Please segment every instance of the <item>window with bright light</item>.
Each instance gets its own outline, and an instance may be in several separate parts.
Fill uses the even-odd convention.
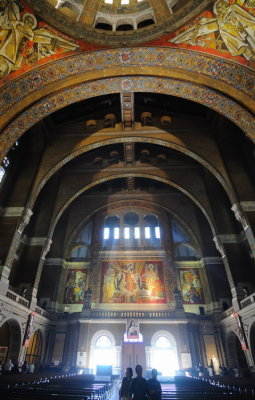
[[[139,227],[135,227],[134,231],[134,235],[135,239],[140,239],[140,228]]]
[[[4,167],[0,166],[0,184],[3,179],[5,174],[5,170]]]
[[[113,4],[113,0],[105,0],[105,3],[108,4]]]
[[[145,227],[145,237],[146,239],[150,239],[151,237],[151,232],[150,227]]]
[[[130,239],[130,228],[129,227],[125,227],[124,230],[124,239]]]
[[[156,239],[160,239],[161,235],[160,237],[160,229],[157,225],[157,227],[155,227],[155,235]]]
[[[109,337],[105,335],[103,335],[99,337],[96,342],[96,347],[104,348],[111,347],[111,342]]]
[[[104,235],[103,236],[104,240],[108,240],[110,236],[110,229],[107,227],[105,227],[104,230]]]
[[[120,230],[119,227],[115,227],[114,230],[114,238],[115,240],[119,239]]]
[[[129,4],[129,0],[121,0],[121,5],[128,5]]]

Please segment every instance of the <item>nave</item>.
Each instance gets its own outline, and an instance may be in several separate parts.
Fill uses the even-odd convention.
[[[1,399],[4,400],[28,400],[32,399],[41,400],[48,400],[52,399],[59,400],[119,400],[119,381],[118,379],[107,382],[105,381],[93,380],[84,375],[78,375],[70,374],[58,376],[44,377],[34,374],[29,377],[30,381],[21,377],[11,376],[0,380]],[[175,377],[172,382],[166,383],[162,383],[162,400],[247,400],[251,400],[255,398],[255,386],[251,381],[247,384],[246,380],[232,380],[231,384],[220,383],[217,379],[213,380],[187,377]]]

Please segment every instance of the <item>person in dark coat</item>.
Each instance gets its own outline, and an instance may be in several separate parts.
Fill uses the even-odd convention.
[[[150,397],[150,400],[161,400],[161,397],[162,391],[160,382],[157,379],[158,372],[156,369],[152,369],[151,373],[152,377],[148,380],[148,384]]]
[[[132,380],[130,388],[130,397],[134,400],[147,400],[149,397],[149,390],[148,383],[146,379],[142,377],[142,367],[141,365],[137,365],[135,369],[137,376],[137,377]]]
[[[119,392],[119,399],[126,400],[130,399],[130,388],[132,380],[133,372],[132,368],[128,367],[126,370],[125,377],[123,378]]]

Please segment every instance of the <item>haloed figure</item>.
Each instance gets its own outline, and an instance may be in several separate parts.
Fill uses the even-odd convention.
[[[123,378],[119,392],[119,399],[122,400],[129,400],[130,398],[130,388],[132,380],[133,372],[132,368],[128,367],[126,370],[125,375],[125,377]]]
[[[156,369],[152,369],[151,373],[152,377],[148,380],[149,391],[151,400],[161,400],[161,397],[162,391],[160,382],[157,379],[158,372]]]

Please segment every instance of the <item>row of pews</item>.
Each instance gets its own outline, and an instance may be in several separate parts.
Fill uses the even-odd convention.
[[[118,387],[119,381],[108,381],[110,382],[89,380],[87,376],[83,375],[78,375],[70,374],[68,375],[63,375],[47,377],[36,377],[36,375],[31,375],[25,379],[19,376],[15,382],[15,376],[6,378],[0,380],[0,399],[3,400],[67,400],[118,400]],[[162,400],[255,400],[255,385],[251,382],[246,385],[226,385],[212,380],[183,377],[177,377],[174,383],[162,383]]]
[[[181,377],[176,380],[174,384],[166,384],[162,383],[162,400],[255,400],[255,386],[251,384],[249,387],[244,386],[226,385],[217,385],[214,381],[210,382],[206,380],[203,380],[185,377]]]
[[[35,377],[31,375],[32,381],[15,382],[14,379],[5,379],[0,381],[0,396],[1,400],[47,400],[106,400],[111,398],[114,390],[115,382],[88,381],[84,376],[70,374],[68,375],[63,375],[34,379]]]

